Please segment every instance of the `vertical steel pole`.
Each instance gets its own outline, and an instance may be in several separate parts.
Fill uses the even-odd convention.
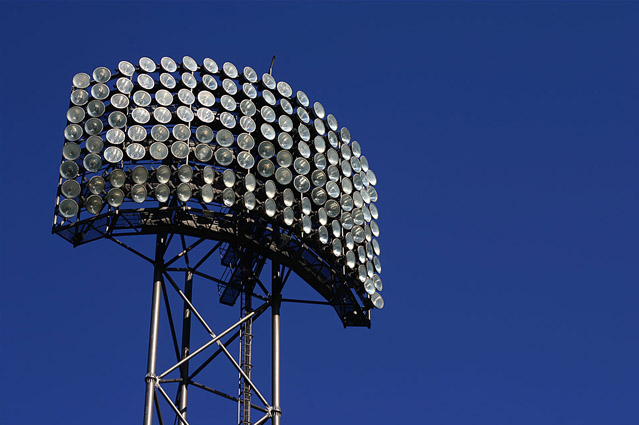
[[[144,425],[152,425],[153,417],[153,404],[155,389],[155,375],[157,354],[158,336],[160,308],[160,303],[163,280],[162,274],[164,270],[164,249],[165,235],[158,234],[156,238],[156,246],[154,266],[154,273],[153,294],[151,310],[150,332],[149,341],[146,381],[146,388],[144,418]]]
[[[246,376],[251,377],[252,365],[252,319],[249,318],[243,323],[241,332],[240,355],[241,366]],[[251,387],[245,379],[240,374],[240,425],[251,425]],[[250,284],[245,284],[243,294],[241,314],[244,317],[252,312],[252,290],[253,286]]]
[[[190,354],[191,311],[189,305],[185,300],[183,310],[182,344],[181,358],[183,359]],[[187,394],[189,370],[189,361],[180,366],[180,374],[182,381],[179,387],[179,403],[178,407],[184,418],[186,418],[187,400]],[[192,299],[192,294],[193,274],[191,270],[187,270],[185,274],[185,296],[191,303]],[[179,423],[185,425],[181,418]]]
[[[272,260],[272,302],[271,306],[272,312],[272,406],[273,410],[272,425],[280,425],[281,421],[280,392],[280,317],[281,295],[282,283],[281,278],[280,265],[276,262]]]

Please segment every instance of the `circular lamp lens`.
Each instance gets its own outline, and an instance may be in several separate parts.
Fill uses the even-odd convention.
[[[73,180],[67,180],[62,184],[61,189],[62,194],[67,198],[72,199],[77,197],[80,195],[81,189],[80,185],[77,181]]]
[[[77,73],[73,78],[73,86],[77,88],[83,89],[88,87],[90,83],[91,80],[89,75],[85,73]]]
[[[236,181],[236,177],[234,171],[230,169],[228,169],[223,172],[223,182],[224,186],[228,188],[232,188],[234,185]]]
[[[237,102],[233,99],[233,97],[227,94],[223,95],[222,95],[220,99],[220,103],[225,110],[229,111],[233,111],[235,110],[237,106]]]
[[[168,183],[171,177],[171,170],[169,166],[167,165],[162,165],[157,168],[155,173],[157,181],[162,184]]]
[[[376,274],[371,278],[375,288],[377,291],[381,291],[383,290],[383,286],[381,278],[377,275]]]
[[[249,117],[253,116],[256,112],[256,107],[254,103],[250,100],[246,99],[241,101],[240,106],[240,110],[245,116],[249,116]]]
[[[334,256],[339,257],[342,255],[342,244],[340,239],[334,239],[332,243],[332,252]]]
[[[275,184],[272,180],[268,180],[265,184],[265,193],[267,197],[271,199],[274,198],[277,193],[277,189]]]
[[[327,195],[323,188],[315,187],[311,193],[311,198],[313,202],[314,203],[319,206],[324,205],[324,204],[327,200]]]
[[[297,91],[296,95],[296,99],[299,104],[305,107],[308,107],[309,105],[309,100],[307,95],[302,91]]]
[[[77,106],[73,106],[68,110],[67,115],[67,120],[71,122],[72,123],[77,123],[81,122],[84,118],[85,117],[85,113],[83,108]]]
[[[126,152],[129,157],[134,160],[140,160],[145,156],[146,152],[145,147],[138,143],[132,143],[126,147]]]
[[[270,105],[273,106],[276,104],[277,100],[273,94],[268,90],[263,90],[262,94],[262,98]]]
[[[120,77],[116,82],[116,87],[120,92],[129,95],[132,91],[134,86],[133,85],[132,81],[127,78],[123,77]]]
[[[214,191],[211,185],[207,184],[203,185],[205,186],[202,186],[200,195],[203,202],[206,203],[210,203],[213,201],[214,197]]]
[[[196,71],[198,66],[195,60],[189,56],[184,56],[182,60],[182,63],[185,68],[192,72]]]
[[[265,210],[267,216],[272,217],[275,215],[276,211],[276,204],[274,200],[270,198],[266,200],[264,204]]]
[[[325,116],[325,110],[323,106],[320,102],[315,102],[313,106],[313,110],[315,114],[319,119],[323,119]]]
[[[266,159],[263,159],[258,162],[257,166],[257,170],[259,174],[263,177],[267,178],[273,175],[274,171],[274,165],[270,160]]]
[[[306,215],[302,217],[302,229],[304,233],[309,234],[311,233],[312,229],[312,225],[311,218],[308,216]]]
[[[75,105],[85,105],[88,101],[88,94],[85,90],[79,89],[73,91],[70,96],[71,102]]]
[[[103,177],[99,176],[93,176],[89,181],[87,185],[90,192],[95,195],[98,195],[102,193],[105,187],[105,181]]]
[[[343,127],[340,131],[340,137],[343,143],[347,144],[350,143],[351,139],[351,135],[349,130],[345,127]]]
[[[79,209],[77,202],[71,199],[66,199],[61,201],[58,207],[60,215],[61,215],[65,218],[69,218],[77,215]]]
[[[303,214],[310,215],[311,213],[312,208],[310,199],[306,197],[302,197],[301,199],[301,203],[302,209]]]
[[[255,190],[256,186],[256,179],[254,175],[249,173],[245,175],[244,181],[246,190],[251,191],[251,192]]]
[[[232,188],[227,188],[223,190],[222,196],[223,202],[226,207],[231,207],[235,202],[235,194]]]
[[[243,151],[238,154],[238,163],[242,168],[249,169],[254,165],[255,161],[252,155],[248,152]]]
[[[79,89],[81,90],[74,90],[71,95],[70,97],[71,101],[74,105],[83,105],[87,103],[88,101],[88,93],[84,90]]]
[[[321,225],[326,225],[328,222],[328,216],[325,208],[323,207],[322,207],[318,209],[318,219]]]
[[[276,135],[274,128],[269,124],[265,123],[261,125],[260,130],[262,134],[265,138],[269,140],[273,140],[275,137],[275,133]]]
[[[215,137],[217,142],[220,146],[227,147],[232,145],[234,140],[233,139],[233,135],[230,131],[226,129],[222,129],[217,132],[216,137]]]
[[[101,120],[97,118],[91,118],[86,122],[84,127],[87,134],[91,135],[95,135],[100,133],[103,129],[103,124]]]
[[[189,148],[187,144],[188,143],[186,143],[182,141],[176,141],[178,142],[174,142],[171,146],[171,152],[176,158],[183,159],[187,157],[189,152]]]
[[[295,196],[294,192],[290,188],[286,188],[283,192],[283,199],[285,206],[289,207],[293,206],[295,200]]]
[[[231,150],[227,148],[222,148],[218,149],[215,153],[215,158],[218,163],[223,166],[227,166],[231,164],[233,160],[233,155]]]
[[[162,68],[168,72],[175,72],[177,69],[177,65],[175,61],[172,58],[168,57],[163,57],[160,62]]]
[[[289,84],[285,82],[281,81],[277,84],[277,90],[282,96],[287,98],[291,96],[292,94],[292,90]]]
[[[326,190],[329,196],[333,198],[338,198],[340,194],[339,186],[334,182],[333,181],[329,181],[326,185]]]
[[[354,224],[353,219],[351,214],[347,212],[346,212],[342,214],[341,221],[342,227],[347,230],[351,230]]]
[[[293,147],[294,142],[291,136],[287,133],[280,133],[278,136],[278,144],[284,149],[289,149]]]
[[[216,90],[218,86],[217,80],[212,76],[210,75],[205,75],[202,77],[202,81],[205,87],[206,87],[210,90]]]
[[[270,74],[264,73],[262,76],[262,82],[264,86],[270,89],[275,89],[276,85],[276,83],[274,79]]]
[[[124,200],[124,193],[121,189],[117,188],[113,188],[108,192],[107,197],[107,202],[110,206],[114,207],[118,207],[121,206]]]
[[[198,160],[202,162],[207,162],[212,159],[213,155],[213,151],[211,147],[208,145],[204,144],[200,144],[196,146],[195,151],[195,155]]]
[[[336,201],[332,199],[326,201],[325,207],[327,216],[331,218],[333,218],[337,217],[340,213],[340,207],[337,201]]]
[[[86,146],[87,150],[91,153],[99,153],[103,148],[104,144],[102,138],[99,136],[95,135],[90,137],[86,140]]]
[[[186,202],[191,198],[192,194],[192,190],[189,184],[187,183],[180,183],[177,188],[177,191],[178,199],[183,202]]]
[[[150,146],[149,151],[152,158],[157,160],[161,160],[165,159],[168,155],[168,149],[166,145],[160,142],[155,142]]]
[[[125,114],[119,111],[115,111],[110,114],[108,118],[108,122],[111,127],[116,128],[122,128],[126,125],[127,119]]]
[[[356,259],[355,255],[351,250],[347,251],[345,256],[346,260],[346,264],[348,268],[354,269],[356,265]]]
[[[138,184],[142,184],[146,182],[148,178],[148,171],[145,167],[140,165],[141,166],[137,166],[132,170],[131,174],[131,178],[134,183]]]
[[[238,73],[237,68],[233,64],[229,62],[225,62],[223,65],[223,71],[225,75],[231,78],[236,78],[238,77]]]
[[[283,209],[283,219],[286,225],[291,226],[294,222],[295,221],[293,208],[287,207]]]
[[[177,84],[175,78],[171,75],[167,73],[162,73],[160,76],[160,83],[165,87],[171,89],[175,88]]]
[[[151,97],[149,93],[145,91],[141,90],[136,92],[133,96],[133,100],[135,104],[142,107],[146,107],[150,105],[151,101]]]
[[[177,115],[179,119],[185,122],[189,123],[194,120],[194,115],[192,110],[188,107],[184,106],[180,106],[177,110]]]
[[[308,179],[304,176],[296,176],[294,180],[294,186],[297,191],[301,193],[309,192],[310,188],[310,183]]]
[[[144,57],[140,58],[139,63],[140,68],[146,72],[153,72],[156,70],[156,66],[155,62],[151,59],[147,57]]]
[[[367,294],[371,295],[375,293],[375,286],[373,281],[372,278],[366,278],[365,282],[364,283],[364,288]]]
[[[76,143],[70,142],[66,143],[63,149],[63,157],[68,160],[74,160],[80,157],[81,151],[80,147]]]
[[[338,220],[333,220],[331,223],[332,232],[334,237],[337,238],[341,236],[341,226]]]
[[[280,99],[280,106],[282,110],[283,110],[285,114],[292,115],[294,111],[294,109],[291,103],[286,99]]]
[[[384,306],[384,301],[382,297],[379,293],[375,293],[371,295],[371,302],[373,303],[374,307],[378,309],[382,309]]]
[[[222,86],[225,92],[231,95],[235,95],[236,94],[238,90],[236,85],[234,81],[230,79],[224,79],[222,83]]]
[[[210,166],[206,166],[202,171],[202,180],[203,180],[205,184],[212,184],[215,178],[215,170]]]
[[[209,143],[213,140],[214,136],[213,135],[213,131],[210,127],[206,125],[202,125],[197,128],[196,133],[196,139],[202,143]]]
[[[153,113],[154,118],[159,122],[165,124],[169,123],[170,122],[172,117],[171,113],[167,108],[163,107],[157,107]]]
[[[276,159],[278,164],[282,167],[288,167],[292,164],[293,160],[293,156],[290,152],[285,150],[282,150],[278,152]]]
[[[249,210],[253,210],[255,208],[256,204],[256,200],[255,195],[251,192],[246,192],[243,197],[243,200],[245,208]]]
[[[140,184],[136,184],[131,187],[130,194],[132,200],[137,203],[141,203],[144,202],[147,196],[147,191],[144,185]]]
[[[363,264],[364,263],[365,263],[367,256],[364,247],[363,248],[360,244],[357,249],[359,262]]]
[[[110,89],[104,84],[96,84],[98,85],[94,85],[91,89],[91,94],[94,98],[98,100],[102,100],[106,99],[109,95],[110,93]]]
[[[293,180],[293,176],[291,172],[288,168],[283,168],[281,167],[277,169],[275,173],[275,177],[278,183],[282,185],[288,185]]]
[[[319,239],[322,244],[328,244],[329,240],[329,234],[328,229],[324,226],[323,225],[318,228],[318,233]]]
[[[258,152],[261,157],[266,159],[271,158],[274,154],[275,150],[274,146],[271,142],[265,141],[259,144],[258,148]]]
[[[95,172],[99,170],[102,164],[102,159],[96,154],[89,154],[84,157],[83,164],[85,169],[91,172]]]
[[[380,259],[379,261],[379,257],[375,256],[373,259],[373,263],[375,270],[377,273],[381,273],[382,269]]]
[[[219,69],[217,63],[213,60],[209,58],[205,58],[203,62],[203,65],[205,69],[209,72],[214,74],[219,72]]]
[[[102,116],[105,110],[105,106],[104,103],[98,100],[92,100],[87,106],[87,111],[90,116],[94,117],[98,117]]]
[[[310,171],[310,165],[308,161],[306,159],[302,158],[297,158],[294,162],[294,168],[297,173],[301,175],[305,175],[309,173]]]
[[[253,138],[250,134],[246,133],[240,133],[242,134],[238,135],[237,142],[239,147],[244,150],[251,150],[255,145],[254,139]]]
[[[299,118],[302,122],[307,123],[310,121],[310,117],[307,112],[304,108],[299,107],[296,112]]]
[[[99,214],[102,209],[103,205],[103,201],[101,197],[96,195],[91,195],[86,199],[85,203],[85,207],[89,213],[95,215]]]
[[[76,124],[71,124],[66,127],[66,128],[64,132],[65,138],[70,141],[77,141],[83,134],[83,132],[82,127]]]
[[[107,162],[111,163],[115,163],[120,162],[123,158],[123,154],[122,150],[117,147],[113,146],[109,146],[104,152],[104,157]]]
[[[130,62],[126,61],[120,61],[118,65],[118,69],[123,75],[127,76],[131,76],[135,73],[135,68]]]
[[[126,180],[126,175],[124,171],[120,169],[116,169],[111,172],[109,176],[109,181],[111,185],[115,188],[119,188],[123,186]]]
[[[193,172],[192,168],[188,165],[186,164],[182,164],[178,169],[178,173],[177,171],[178,178],[182,183],[186,183],[190,182],[193,176]]]
[[[281,129],[286,132],[290,132],[294,127],[293,120],[292,122],[291,118],[286,115],[281,115],[278,119],[278,123]]]
[[[321,153],[316,153],[313,159],[315,165],[319,170],[323,170],[325,169],[327,165],[327,161],[325,156]]]

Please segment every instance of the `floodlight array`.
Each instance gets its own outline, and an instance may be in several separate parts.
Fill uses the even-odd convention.
[[[171,206],[257,215],[275,225],[290,229],[299,240],[332,264],[339,265],[350,282],[357,282],[358,290],[377,308],[383,308],[381,273],[376,183],[377,179],[361,149],[346,127],[339,128],[336,118],[318,102],[312,103],[303,91],[294,92],[288,83],[275,80],[268,72],[259,77],[254,68],[246,67],[241,72],[228,61],[221,68],[211,59],[205,59],[201,65],[186,55],[180,64],[165,56],[158,64],[145,56],[136,66],[125,60],[114,71],[100,66],[91,75],[80,73],[74,76],[60,171],[60,181],[54,226],[69,226],[92,217],[126,208],[150,209]]]

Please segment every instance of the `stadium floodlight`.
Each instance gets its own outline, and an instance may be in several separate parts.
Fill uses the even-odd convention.
[[[273,349],[273,401],[267,402],[253,382],[245,363],[233,361],[241,376],[240,421],[249,425],[251,408],[259,410],[266,415],[254,423],[280,422],[279,378],[279,303],[299,300],[282,299],[281,289],[291,271],[308,283],[337,313],[344,326],[371,326],[371,310],[383,308],[379,235],[377,178],[348,128],[339,126],[335,117],[306,94],[264,72],[261,76],[251,67],[239,68],[227,61],[220,66],[209,57],[199,63],[187,55],[179,62],[165,56],[157,63],[147,56],[133,62],[121,61],[116,68],[98,67],[93,72],[74,75],[62,150],[53,232],[76,246],[102,238],[112,240],[152,262],[155,269],[144,425],[150,425],[158,394],[165,398],[181,423],[186,423],[186,391],[191,381],[183,368],[199,351],[183,355],[176,366],[159,375],[155,370],[160,294],[170,277],[165,256],[174,235],[198,238],[191,246],[183,246],[182,256],[204,241],[216,241],[208,254],[195,266],[186,266],[185,290],[179,292],[185,301],[185,309],[195,312],[190,293],[193,277],[214,251],[225,249],[221,263],[231,270],[226,279],[214,279],[220,287],[220,302],[233,305],[241,294],[243,319],[221,334],[239,327],[242,343],[242,354],[250,359],[250,329],[252,321],[270,306],[272,310]],[[125,236],[153,234],[156,238],[155,256],[145,256],[119,240]],[[161,380],[172,371],[181,372],[178,402],[166,395]],[[271,291],[259,296],[256,283],[266,259],[272,262],[272,284]],[[183,347],[188,352],[190,321],[184,322]],[[251,309],[252,298],[266,301],[260,308]],[[251,396],[259,398],[265,408],[251,405]],[[212,341],[224,347],[218,334]]]

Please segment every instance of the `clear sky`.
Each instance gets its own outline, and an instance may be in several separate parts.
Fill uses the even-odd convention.
[[[343,329],[334,311],[321,306],[285,306],[282,312],[282,399],[284,424],[569,425],[634,425],[639,423],[639,176],[639,4],[632,2],[460,2],[456,3],[392,2],[249,2],[37,3],[0,3],[2,157],[0,227],[1,341],[0,423],[29,425],[141,423],[152,274],[149,266],[112,243],[102,241],[76,248],[50,233],[72,75],[142,57],[209,57],[266,72],[275,53],[274,76],[324,104],[361,144],[378,178],[385,309],[374,313],[372,329]],[[192,401],[210,409],[205,413],[233,423],[235,406],[225,400],[210,405],[194,395]],[[256,339],[256,355],[268,366],[268,330],[264,322]],[[212,291],[209,300],[213,323],[221,310]],[[304,292],[304,283],[296,278],[288,289]]]

